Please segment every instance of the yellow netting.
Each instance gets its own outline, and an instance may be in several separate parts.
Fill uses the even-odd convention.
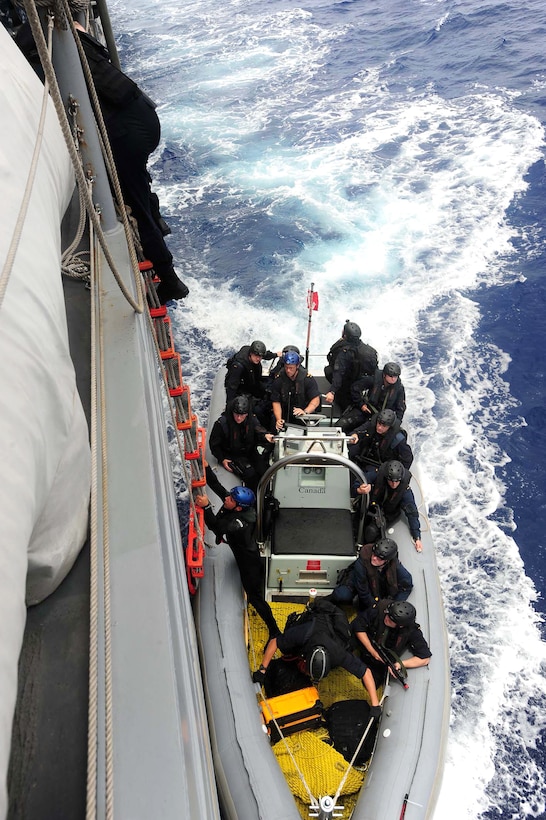
[[[315,798],[327,795],[334,796],[349,765],[342,756],[327,743],[328,733],[326,729],[317,729],[312,731],[299,732],[276,743],[273,750],[294,796],[302,818],[309,818],[309,797],[301,777],[300,772]],[[332,670],[318,686],[320,698],[325,708],[340,700],[353,699],[367,699],[367,693],[360,680],[340,668]],[[253,608],[249,607],[248,637],[249,643],[249,663],[251,670],[258,669],[268,637],[268,630]],[[339,802],[345,806],[342,816],[345,820],[350,818],[365,777],[364,770],[353,768],[348,776]],[[288,616],[292,611],[302,610],[305,606],[291,603],[272,603],[271,607],[280,629],[284,628]],[[287,749],[287,744],[297,762],[297,770]]]
[[[295,768],[286,747],[288,745],[297,762],[299,768],[303,773],[308,786],[314,796],[334,795],[349,765],[342,756],[319,736],[328,739],[327,730],[316,730],[297,733],[286,738],[286,744],[281,740],[273,748],[277,759],[292,792],[295,796],[308,803],[308,794],[301,780],[300,774]],[[362,772],[352,769],[348,776],[344,789],[347,794],[357,792],[362,785],[364,777]]]

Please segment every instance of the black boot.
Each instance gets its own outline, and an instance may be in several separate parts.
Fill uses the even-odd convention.
[[[161,274],[161,280],[157,288],[157,293],[159,300],[162,305],[171,300],[177,300],[185,298],[189,293],[189,289],[183,281],[179,279],[174,270]]]

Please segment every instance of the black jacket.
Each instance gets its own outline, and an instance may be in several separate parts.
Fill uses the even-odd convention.
[[[364,402],[375,413],[385,409],[392,409],[401,422],[406,409],[405,389],[399,378],[393,385],[384,383],[383,372],[379,370],[372,376],[364,376],[351,385],[351,399],[354,405],[360,408]]]
[[[405,468],[409,468],[413,460],[413,454],[407,442],[405,434],[400,428],[400,421],[396,418],[393,425],[382,435],[378,434],[376,428],[377,415],[352,432],[358,435],[358,444],[354,446],[357,453],[352,456],[354,461],[361,464],[374,464],[379,465],[390,460],[399,460]]]
[[[267,431],[259,422],[255,415],[249,413],[244,421],[238,424],[233,417],[231,401],[227,409],[217,420],[214,424],[209,437],[209,446],[212,453],[220,464],[225,459],[232,459],[241,456],[248,456],[254,453],[258,444],[266,444],[265,436]]]
[[[263,398],[265,394],[265,387],[262,375],[262,363],[255,364],[249,359],[250,345],[245,345],[227,361],[227,372],[225,382],[227,403],[237,396],[243,394],[250,395],[256,398]],[[268,350],[262,359],[271,361],[277,354]]]

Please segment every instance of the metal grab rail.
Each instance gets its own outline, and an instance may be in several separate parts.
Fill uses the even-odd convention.
[[[257,491],[257,506],[256,539],[259,547],[263,546],[263,505],[266,489],[270,481],[279,470],[289,465],[314,466],[343,466],[356,476],[363,483],[367,483],[365,475],[358,465],[345,457],[334,454],[321,454],[298,453],[281,458],[266,470],[259,483]]]

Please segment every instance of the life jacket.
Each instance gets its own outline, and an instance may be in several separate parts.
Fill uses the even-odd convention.
[[[402,499],[411,482],[412,475],[409,470],[404,469],[404,473],[399,485],[394,489],[389,486],[387,479],[387,471],[384,465],[379,470],[370,497],[370,501],[379,505],[387,518],[391,518],[399,512]]]
[[[383,372],[379,370],[374,373],[374,383],[371,388],[367,391],[367,396],[363,396],[363,400],[370,406],[374,413],[379,412],[386,408],[393,409],[396,404],[398,395],[401,391],[401,384],[399,379],[392,385],[385,384],[383,378]]]
[[[245,454],[254,450],[256,442],[255,427],[250,412],[245,420],[239,424],[234,421],[231,409],[222,414],[218,420],[220,426],[225,437],[225,450],[230,453],[234,457],[240,453]]]
[[[347,340],[343,338],[341,338],[335,342],[330,349],[327,355],[328,362],[333,369],[333,365],[334,366],[338,356],[342,349],[347,349],[349,346]]]
[[[330,366],[334,368],[337,359],[342,350],[350,353],[353,359],[352,367],[350,372],[345,374],[347,379],[351,383],[365,375],[372,375],[376,372],[378,365],[378,358],[377,351],[369,345],[361,341],[356,344],[344,338],[341,338],[333,344],[327,355],[327,359]]]
[[[361,341],[356,348],[355,364],[353,367],[352,382],[366,375],[374,375],[378,367],[378,356],[377,351],[371,346]]]
[[[290,406],[290,408],[299,407],[304,408],[306,403],[305,398],[305,382],[306,378],[311,378],[304,367],[300,366],[295,379],[293,380],[288,377],[283,369],[275,378],[274,385],[274,389],[280,389],[280,401],[283,408]]]
[[[409,643],[410,635],[415,626],[397,626],[393,628],[388,627],[384,622],[384,618],[385,610],[389,603],[388,601],[384,601],[378,606],[377,622],[375,638],[376,642],[382,646],[393,651],[396,655],[400,657]],[[414,625],[419,628],[419,624]]]
[[[354,459],[358,462],[364,462],[376,464],[381,464],[390,460],[396,459],[396,447],[407,438],[406,431],[401,429],[399,419],[395,419],[393,424],[383,436],[378,435],[376,429],[376,415],[366,425],[366,430],[363,436],[359,440],[360,446],[358,456]]]
[[[224,384],[226,388],[232,376],[233,367],[236,366],[240,377],[240,381],[238,393],[248,393],[255,397],[259,397],[264,393],[262,382],[262,369],[261,364],[255,365],[249,359],[250,345],[245,345],[235,354],[228,359],[226,363],[227,371]]]
[[[384,568],[380,570],[371,563],[371,557],[373,548],[373,544],[364,544],[360,550],[359,559],[365,567],[370,592],[374,599],[394,598],[398,592],[397,565],[397,559],[395,558],[388,561]]]

